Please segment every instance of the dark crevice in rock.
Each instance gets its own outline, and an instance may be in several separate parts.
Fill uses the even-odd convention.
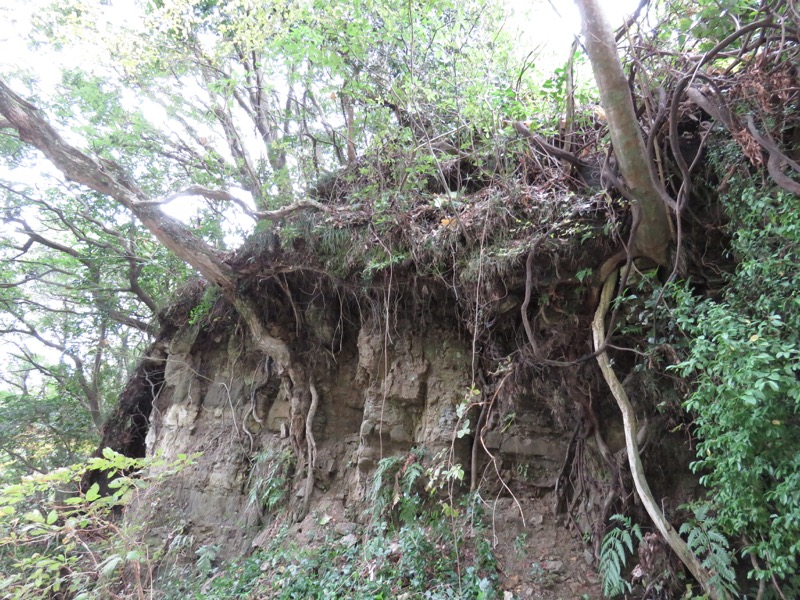
[[[167,353],[163,346],[157,342],[151,347],[130,378],[120,398],[119,406],[104,425],[101,443],[94,456],[102,456],[103,449],[108,448],[125,456],[135,458],[144,458],[146,454],[146,440],[150,425],[150,419],[154,403],[163,388]],[[102,492],[108,492],[109,477],[105,472],[87,471],[81,483],[81,488],[86,489],[94,483],[99,483]]]

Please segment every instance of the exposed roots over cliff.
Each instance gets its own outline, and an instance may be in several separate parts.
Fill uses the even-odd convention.
[[[647,510],[670,489],[686,489],[696,484],[686,468],[693,454],[687,443],[688,419],[680,407],[684,384],[667,373],[681,343],[664,302],[664,283],[681,279],[695,294],[716,295],[733,265],[726,251],[725,216],[716,194],[732,171],[772,177],[783,190],[793,191],[797,156],[789,141],[800,129],[797,117],[775,106],[798,101],[797,70],[781,59],[769,73],[745,53],[742,68],[731,72],[664,76],[665,91],[650,91],[636,107],[674,220],[675,246],[666,266],[631,253],[631,204],[612,157],[602,147],[604,124],[545,139],[520,122],[457,153],[434,151],[428,170],[408,172],[415,152],[387,148],[318,184],[315,201],[336,210],[298,210],[269,220],[225,265],[236,277],[236,286],[216,293],[213,286],[194,285],[164,317],[162,353],[171,344],[165,387],[181,403],[195,389],[177,377],[178,356],[204,377],[248,382],[240,403],[215,409],[241,419],[235,442],[245,462],[269,443],[290,445],[296,460],[295,481],[288,502],[295,520],[304,523],[322,490],[365,498],[368,482],[384,459],[427,444],[435,447],[424,460],[463,466],[470,488],[484,498],[547,501],[556,517],[592,543],[596,556],[610,514]],[[625,275],[602,329],[594,321],[603,283],[623,264]],[[247,348],[248,367],[238,371],[217,357],[215,346],[231,345],[233,339]],[[735,107],[755,107],[773,117],[743,124],[734,119]],[[686,494],[678,491],[658,510],[673,520]],[[631,399],[620,416],[615,400],[624,394]],[[251,366],[267,371],[268,384],[261,385]],[[177,329],[192,340],[183,347],[174,341]],[[151,405],[161,394],[157,383],[149,393]],[[612,392],[603,377],[613,364]],[[645,473],[653,494],[642,493]],[[629,472],[625,458],[640,462]]]

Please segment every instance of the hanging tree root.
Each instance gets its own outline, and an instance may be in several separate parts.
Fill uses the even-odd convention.
[[[473,440],[471,452],[471,470],[470,491],[475,493],[478,483],[477,475],[479,460],[479,449],[484,428],[488,415],[490,403],[487,400],[487,383],[481,371],[479,373],[481,384],[481,408],[475,429],[475,436]]]
[[[261,321],[256,308],[253,303],[240,295],[232,298],[237,311],[247,324],[258,348],[267,356],[274,360],[286,373],[293,389],[292,412],[290,429],[299,461],[301,457],[303,437],[306,444],[306,471],[305,491],[302,504],[294,516],[296,521],[302,521],[308,513],[314,485],[314,469],[316,462],[316,447],[312,427],[319,400],[318,393],[311,377],[300,364],[296,363],[290,347],[285,341],[271,335]],[[306,399],[305,394],[306,385],[311,397],[309,408],[305,410]]]
[[[626,445],[630,468],[635,487],[648,514],[659,532],[693,576],[700,584],[711,600],[726,600],[730,597],[725,591],[718,588],[711,580],[711,574],[704,568],[672,526],[666,520],[654,498],[645,477],[638,446],[636,417],[628,396],[612,368],[606,350],[597,354],[597,360],[603,375],[615,399],[622,414]],[[601,349],[605,339],[605,317],[615,290],[617,275],[615,270],[605,281],[592,326],[593,340],[596,349]]]
[[[318,393],[312,377],[307,375],[304,369],[296,366],[288,371],[292,387],[291,393],[292,397],[290,412],[290,436],[298,461],[298,465],[305,465],[305,481],[303,485],[302,500],[292,515],[292,519],[296,522],[302,521],[308,513],[314,486],[314,469],[316,465],[317,449],[313,433],[313,422],[319,401]],[[302,468],[298,468],[298,476],[302,472]]]
[[[313,433],[313,421],[318,405],[319,400],[317,391],[313,381],[309,381],[309,389],[311,396],[311,403],[309,407],[305,421],[306,443],[307,447],[306,474],[306,480],[302,506],[296,518],[297,521],[301,521],[308,514],[315,481],[314,476],[314,469],[316,465],[316,460],[317,450]]]

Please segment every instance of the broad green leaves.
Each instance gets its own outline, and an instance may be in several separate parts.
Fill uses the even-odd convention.
[[[33,600],[64,591],[71,597],[95,598],[108,596],[116,584],[112,576],[123,566],[145,571],[151,568],[149,561],[155,558],[130,527],[113,523],[113,512],[129,502],[138,491],[149,485],[157,485],[163,476],[173,474],[191,464],[198,456],[183,456],[172,462],[156,459],[131,459],[105,448],[102,456],[49,473],[25,478],[18,484],[0,488],[0,586],[6,599]],[[98,484],[91,485],[83,494],[78,491],[78,483],[86,470],[106,472],[111,479],[109,493],[101,494]],[[143,469],[150,469],[145,476]]]
[[[699,301],[686,294],[679,294],[679,323],[693,339],[689,357],[678,367],[683,375],[697,374],[697,388],[685,404],[694,414],[700,443],[694,468],[701,476],[701,482],[712,491],[718,526],[727,534],[744,537],[745,553],[754,555],[758,564],[753,573],[760,579],[775,576],[789,583],[797,572],[800,555],[800,434],[800,309],[796,291],[800,285],[800,217],[796,199],[760,190],[743,181],[732,190],[727,202],[735,230],[733,249],[740,261],[724,299]]]

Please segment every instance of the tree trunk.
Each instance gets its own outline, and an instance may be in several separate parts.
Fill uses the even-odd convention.
[[[640,130],[629,88],[618,55],[613,32],[602,11],[598,0],[576,0],[582,19],[585,44],[600,94],[601,103],[606,115],[617,161],[632,199],[635,232],[631,251],[635,255],[649,258],[660,265],[666,265],[668,258],[668,248],[672,237],[667,205],[664,200],[665,195],[653,171]]]
[[[644,256],[661,265],[666,265],[671,235],[671,229],[664,192],[654,175],[640,130],[629,88],[617,53],[614,35],[599,5],[599,0],[575,0],[581,14],[586,48],[600,93],[601,103],[606,115],[617,161],[631,197],[634,220],[633,241],[628,251],[635,256]],[[726,594],[714,585],[709,573],[692,553],[684,541],[666,520],[651,492],[645,477],[638,446],[636,417],[626,393],[615,374],[603,346],[605,338],[604,318],[615,289],[616,275],[615,270],[605,281],[601,298],[593,324],[593,336],[599,365],[623,416],[627,452],[632,475],[636,489],[648,513],[656,527],[673,551],[686,566],[712,600],[727,598]]]

